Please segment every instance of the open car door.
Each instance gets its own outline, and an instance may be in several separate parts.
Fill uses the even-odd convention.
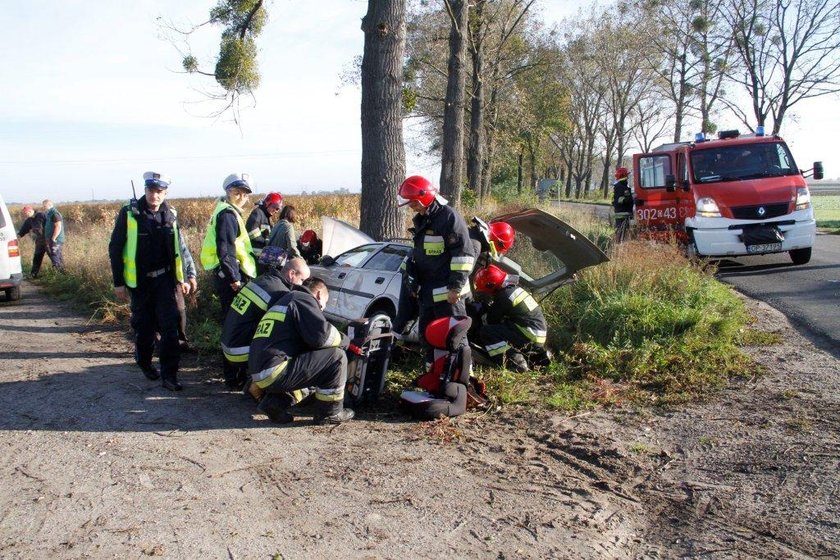
[[[527,209],[496,217],[491,221],[503,221],[509,223],[516,231],[516,237],[512,249],[505,255],[498,259],[497,264],[510,273],[519,275],[521,284],[534,296],[543,299],[559,287],[570,280],[580,270],[609,260],[602,250],[571,226],[558,218],[539,209]]]

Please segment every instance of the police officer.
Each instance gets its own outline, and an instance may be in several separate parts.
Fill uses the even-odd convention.
[[[630,221],[633,213],[633,201],[632,192],[628,184],[628,170],[624,167],[618,167],[615,171],[615,177],[616,181],[613,184],[613,205],[615,224],[616,238],[619,242],[624,239]]]
[[[399,186],[399,195],[414,212],[412,233],[414,248],[407,265],[407,275],[411,291],[417,295],[419,306],[419,332],[424,333],[427,325],[433,320],[442,317],[467,315],[463,298],[469,294],[469,276],[475,263],[475,252],[465,220],[449,206],[444,198],[439,195],[437,187],[421,176],[410,176]],[[427,363],[431,363],[432,350],[430,346],[427,350]]]
[[[133,200],[119,210],[109,246],[109,254],[117,299],[124,300],[131,296],[131,323],[135,337],[135,361],[149,380],[162,379],[162,387],[172,391],[179,391],[183,388],[177,377],[180,355],[178,341],[179,314],[174,290],[179,287],[185,295],[192,287],[184,279],[182,253],[186,248],[180,238],[176,211],[164,201],[171,181],[169,177],[156,172],[146,172],[144,176],[146,194],[138,200]],[[160,373],[152,364],[156,330],[160,335],[160,348],[159,353]]]
[[[497,266],[491,264],[479,270],[475,278],[475,288],[478,293],[485,294],[492,298],[486,314],[486,323],[480,329],[480,340],[489,356],[499,365],[509,364],[517,371],[528,371],[532,365],[544,366],[548,364],[548,356],[544,348],[547,331],[546,321],[538,304],[525,289],[516,285],[516,280]],[[523,353],[533,357],[533,363],[529,364]]]
[[[232,303],[223,325],[221,337],[221,346],[225,359],[224,375],[226,384],[229,388],[237,390],[242,388],[246,381],[250,344],[258,324],[269,307],[273,305],[295,285],[299,285],[310,276],[309,267],[303,259],[297,258],[286,260],[284,251],[276,247],[267,247],[261,253],[259,260],[267,271],[249,282],[239,290]]]
[[[262,274],[265,270],[261,264],[259,258],[263,248],[267,246],[271,231],[271,217],[275,215],[283,206],[283,198],[281,194],[276,192],[272,192],[265,195],[263,199],[257,203],[247,219],[246,226],[252,247],[252,253],[256,261],[256,265],[258,274]]]
[[[45,254],[47,250],[44,228],[46,217],[43,212],[37,211],[31,206],[28,205],[23,207],[22,211],[25,219],[20,229],[17,234],[18,238],[22,238],[26,235],[31,232],[35,247],[30,274],[32,278],[37,278]]]
[[[345,352],[350,340],[327,321],[322,312],[329,298],[328,288],[322,280],[312,277],[293,289],[268,310],[258,325],[250,347],[249,364],[253,384],[266,393],[259,404],[259,409],[275,422],[284,423],[294,420],[294,407],[303,397],[303,390],[315,386],[316,410],[314,420],[316,424],[327,423],[336,424],[352,419],[355,412],[342,406],[347,375],[347,360]]]
[[[257,276],[256,264],[247,228],[243,219],[243,207],[252,191],[250,174],[244,173],[234,173],[225,178],[223,185],[226,195],[219,199],[210,220],[201,251],[200,259],[204,269],[213,272],[215,288],[220,300],[221,308],[220,322],[223,322],[232,301],[239,290],[248,280]]]

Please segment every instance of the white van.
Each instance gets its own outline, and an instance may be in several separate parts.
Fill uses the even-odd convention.
[[[20,299],[20,285],[23,278],[20,253],[16,230],[6,205],[0,194],[0,290],[5,292],[7,300],[11,301]]]

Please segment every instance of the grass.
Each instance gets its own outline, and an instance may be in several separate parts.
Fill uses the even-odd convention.
[[[567,213],[559,216],[607,251],[611,262],[581,272],[576,283],[561,288],[541,303],[549,325],[549,346],[555,351],[555,361],[547,370],[518,373],[493,368],[476,369],[496,402],[577,412],[600,406],[667,404],[700,398],[725,384],[730,377],[755,374],[756,366],[739,350],[739,345],[775,344],[778,335],[756,331],[748,326],[749,319],[742,304],[730,288],[714,280],[713,271],[690,264],[677,247],[634,240],[612,248],[610,226],[592,217]],[[71,301],[99,321],[118,322],[128,327],[129,305],[115,301],[107,251],[113,220],[121,203],[100,205],[84,204],[60,206],[68,227],[65,255],[68,275],[52,274],[48,262],[38,283],[60,299]],[[210,355],[218,354],[218,302],[208,273],[200,272],[198,295],[188,299],[188,334],[194,347]],[[358,196],[313,196],[287,197],[287,202],[296,206],[302,218],[299,228],[320,230],[320,215],[331,215],[353,224],[358,224]],[[214,204],[213,199],[173,199],[192,254],[197,260],[205,226]],[[420,353],[408,351],[389,370],[386,397],[392,403],[423,369]],[[533,198],[474,201],[462,214],[488,217],[538,204]],[[21,241],[25,262],[33,251],[29,239]]]
[[[840,195],[821,195],[812,197],[811,199],[818,228],[830,230],[836,234],[840,233]]]

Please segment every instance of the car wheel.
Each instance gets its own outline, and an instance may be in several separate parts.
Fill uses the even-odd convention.
[[[18,301],[20,298],[20,286],[14,286],[14,287],[6,289],[6,297],[7,301]]]
[[[802,265],[807,263],[811,260],[812,248],[807,248],[790,250],[789,253],[791,259],[794,265]]]

